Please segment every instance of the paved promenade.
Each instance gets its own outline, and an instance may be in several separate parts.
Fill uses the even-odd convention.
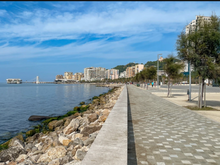
[[[128,165],[145,165],[180,165],[184,164],[201,165],[213,164],[218,165],[220,164],[220,124],[215,122],[192,111],[176,105],[166,100],[156,96],[145,90],[139,89],[132,85],[128,85],[128,91],[129,97],[128,102],[130,106],[128,106]]]

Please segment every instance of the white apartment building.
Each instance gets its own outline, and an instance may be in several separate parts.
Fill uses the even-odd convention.
[[[73,72],[64,72],[64,77],[62,78],[67,79],[72,79],[73,75]]]
[[[90,68],[84,68],[84,77],[85,81],[90,81],[101,80],[105,78],[105,70],[107,69],[100,67],[95,67],[97,68],[93,67],[88,67]]]
[[[107,76],[105,78],[110,79],[114,80],[112,79],[118,79],[119,77],[119,70],[115,69],[108,69],[110,70],[106,70],[105,75]]]
[[[135,65],[135,76],[138,72],[139,73],[144,69],[144,65],[142,64],[139,64]]]
[[[121,71],[119,78],[126,78],[126,71],[122,72]]]

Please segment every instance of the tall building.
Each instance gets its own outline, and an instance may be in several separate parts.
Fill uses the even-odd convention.
[[[105,74],[106,72],[106,78],[108,79],[112,79],[112,80],[120,78],[119,77],[119,70],[115,69],[108,69],[110,70],[106,70]]]
[[[144,69],[144,65],[142,64],[138,64],[136,65],[135,66],[135,75],[140,72]]]
[[[128,78],[136,76],[135,75],[135,66],[130,66],[132,67],[127,67],[126,70],[126,77]]]
[[[126,71],[122,72],[121,71],[119,78],[126,78]]]
[[[64,79],[72,79],[73,77],[73,72],[64,72]]]
[[[73,76],[73,79],[77,81],[81,81],[81,80],[84,76],[84,74],[79,72],[77,74],[76,72]]]
[[[95,67],[97,68],[93,67],[89,67],[91,68],[85,68],[84,71],[84,77],[85,81],[90,81],[101,80],[105,78],[105,70],[107,69],[100,67]]]
[[[56,79],[63,79],[63,75],[56,75]]]

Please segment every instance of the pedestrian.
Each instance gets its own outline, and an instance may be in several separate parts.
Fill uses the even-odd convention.
[[[152,84],[152,88],[154,84],[154,83],[153,81]]]

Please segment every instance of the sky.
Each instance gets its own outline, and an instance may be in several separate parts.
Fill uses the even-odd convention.
[[[102,2],[96,1],[89,1],[85,2],[81,1],[64,1],[26,2],[0,1],[0,82],[6,82],[6,78],[20,78],[24,81],[33,81],[38,76],[41,81],[53,81],[56,75],[64,74],[64,72],[83,72],[85,67],[102,67],[110,69],[118,65],[124,65],[130,62],[141,63],[145,64],[148,61],[153,61],[157,60],[157,54],[162,54],[164,59],[169,54],[177,55],[176,48],[176,41],[180,33],[184,30],[186,25],[196,18],[196,15],[210,16],[214,12],[218,17],[220,14],[220,2],[211,2],[207,1],[193,2],[182,1],[178,2],[169,1],[163,2],[143,1],[129,1],[125,2],[115,1]]]

